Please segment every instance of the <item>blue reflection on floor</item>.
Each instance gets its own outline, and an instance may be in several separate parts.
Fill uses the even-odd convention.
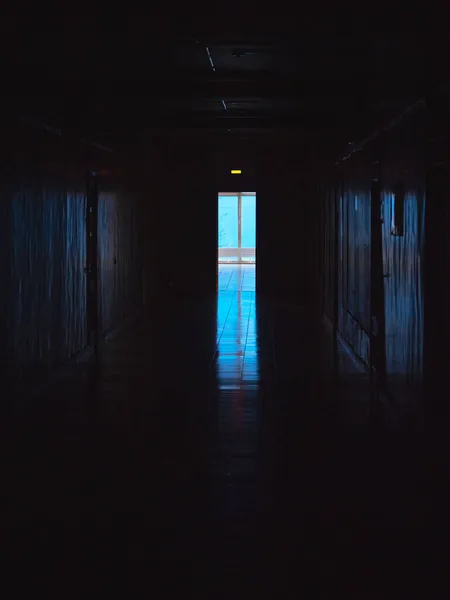
[[[217,300],[217,334],[216,372],[219,389],[256,389],[259,385],[259,352],[256,317],[255,296],[255,265],[219,265],[219,290]]]
[[[228,264],[220,263],[218,266],[218,291],[221,292],[225,291],[234,292],[240,291],[251,292],[255,292],[256,278],[256,273],[255,264]]]

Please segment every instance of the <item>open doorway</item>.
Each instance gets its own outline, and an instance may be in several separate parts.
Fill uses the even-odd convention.
[[[255,291],[256,277],[256,192],[224,192],[218,194],[218,291]]]

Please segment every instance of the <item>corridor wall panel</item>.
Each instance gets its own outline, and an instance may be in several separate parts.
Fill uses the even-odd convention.
[[[386,345],[386,356],[388,376],[392,384],[405,378],[411,381],[421,380],[423,372],[424,318],[424,288],[423,275],[424,269],[425,195],[425,151],[423,118],[419,117],[409,119],[394,131],[389,132],[386,141],[381,169],[381,181],[383,232],[383,266],[385,277]],[[396,201],[402,203],[403,230],[399,236],[393,234]],[[396,188],[400,182],[404,189],[404,198],[400,199],[396,193]]]
[[[49,366],[63,361],[86,345],[86,298],[84,266],[86,237],[85,226],[85,192],[83,178],[72,172],[66,173],[62,140],[34,131],[22,132],[20,143],[13,145],[3,183],[3,201],[8,207],[9,221],[6,225],[9,232],[9,243],[5,282],[8,293],[7,320],[8,357],[12,364]]]
[[[351,162],[345,163],[341,169],[341,185],[337,192],[339,200],[339,258],[338,262],[339,292],[339,319],[338,326],[341,333],[362,361],[368,366],[370,361],[370,284],[371,270],[370,254],[371,234],[370,229],[371,181],[368,156],[363,153],[354,157]]]
[[[102,332],[108,330],[129,311],[140,302],[141,292],[141,262],[139,240],[140,233],[139,224],[138,199],[134,191],[128,191],[120,179],[116,181],[100,177],[99,182],[100,191],[99,198],[98,231],[99,235],[99,308]]]
[[[371,361],[372,335],[378,335],[378,327],[383,327],[385,338],[384,357],[388,389],[398,398],[408,393],[423,377],[424,329],[424,270],[426,183],[426,113],[422,106],[382,131],[334,166],[330,179],[329,196],[338,198],[339,216],[337,233],[334,226],[328,198],[323,199],[323,258],[327,271],[323,277],[331,280],[330,245],[336,232],[339,238],[338,283],[339,294],[338,311],[338,330],[358,358],[369,367]],[[373,260],[379,261],[382,280],[382,313],[376,314],[372,305],[375,286]],[[323,284],[323,311],[330,315],[329,284]],[[376,246],[372,236],[378,229],[381,241],[381,256],[376,255]],[[374,195],[375,186],[379,186],[380,198]]]
[[[117,170],[112,158],[106,159],[101,151],[87,148],[76,142],[69,142],[62,136],[24,125],[15,127],[3,126],[1,177],[2,258],[1,275],[4,288],[1,336],[4,369],[30,378],[53,370],[87,346],[86,281],[86,181],[89,170],[109,160],[111,174]],[[101,251],[100,270],[103,297],[108,299],[104,326],[109,327],[122,315],[123,307],[138,290],[139,265],[133,260],[137,253],[137,203],[124,186],[122,177],[120,188],[115,191],[118,200],[106,209],[104,199],[100,202],[102,227],[99,231],[99,248],[108,247],[108,257],[117,257],[122,275],[111,277],[111,261],[105,260],[105,252]],[[115,185],[113,176],[108,184],[108,195]]]

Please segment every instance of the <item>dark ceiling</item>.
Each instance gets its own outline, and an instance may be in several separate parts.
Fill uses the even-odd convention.
[[[12,108],[27,117],[44,121],[54,127],[75,130],[104,144],[167,136],[185,137],[190,140],[225,138],[230,139],[269,139],[275,136],[289,137],[302,143],[330,138],[340,145],[367,134],[424,94],[425,68],[421,36],[410,28],[402,31],[376,31],[372,22],[354,20],[346,27],[331,19],[318,21],[321,26],[295,26],[289,17],[274,24],[269,18],[254,20],[247,27],[204,19],[176,25],[168,18],[138,18],[105,22],[71,17],[39,27],[31,22],[27,28],[21,19],[11,17],[3,22],[4,72],[11,74],[11,84],[5,75],[5,97],[10,99]]]

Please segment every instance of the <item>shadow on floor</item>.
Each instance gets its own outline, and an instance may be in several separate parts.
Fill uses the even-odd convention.
[[[305,312],[266,305],[252,293],[239,299],[236,294],[193,304],[165,305],[155,318],[140,320],[103,346],[99,364],[82,365],[44,394],[29,399],[2,421],[2,539],[7,558],[4,569],[21,573],[20,581],[74,582],[70,589],[98,584],[104,588],[129,581],[161,598],[179,593],[208,598],[272,597],[287,598],[311,589],[321,592],[344,589],[357,593],[384,592],[383,598],[398,586],[404,592],[426,584],[433,574],[440,582],[446,573],[433,551],[445,537],[448,525],[445,461],[437,460],[437,449],[423,433],[386,426],[390,416],[370,422],[367,395],[352,393],[345,385],[336,388],[318,366],[321,349],[317,327]]]

